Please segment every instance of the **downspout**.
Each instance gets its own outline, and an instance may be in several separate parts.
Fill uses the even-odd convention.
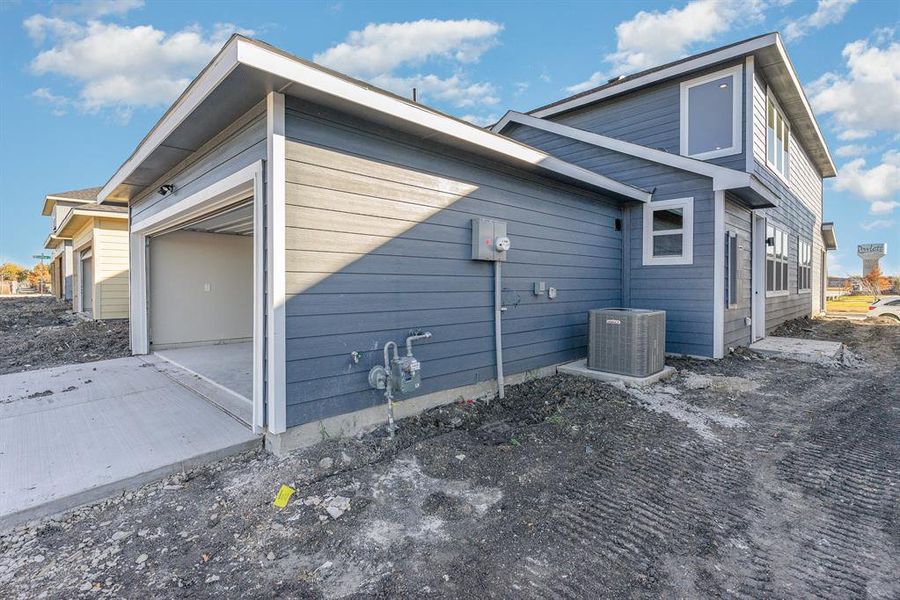
[[[505,395],[505,386],[503,368],[502,345],[502,313],[505,309],[502,305],[502,274],[501,261],[495,259],[494,263],[494,305],[496,372],[499,398],[503,399]]]

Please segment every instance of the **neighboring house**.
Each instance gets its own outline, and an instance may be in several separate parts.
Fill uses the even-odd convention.
[[[423,366],[421,387],[400,414],[496,390],[493,264],[472,259],[472,219],[487,218],[506,222],[512,245],[502,266],[502,365],[512,381],[544,372],[585,355],[587,310],[613,306],[653,306],[669,310],[669,351],[720,357],[728,345],[750,342],[750,270],[751,210],[766,208],[791,227],[790,186],[774,190],[749,158],[719,157],[712,163],[655,150],[679,123],[662,126],[653,148],[599,134],[584,141],[573,136],[592,132],[566,125],[565,136],[537,125],[561,126],[550,119],[508,118],[498,128],[513,137],[498,135],[244,37],[234,35],[154,127],[98,194],[99,203],[128,202],[130,213],[131,348],[137,354],[157,352],[234,392],[245,405],[232,410],[266,435],[275,451],[386,420],[383,394],[369,386],[368,369],[382,362],[382,345],[424,329],[434,335],[414,349]],[[796,124],[821,176],[830,176],[831,162],[808,112],[803,122],[802,91],[779,78]],[[737,66],[742,87],[747,56],[759,56],[769,78],[791,72],[775,35],[769,45],[708,61],[705,66]],[[822,246],[811,207],[804,239]],[[740,118],[739,152],[757,133]],[[554,135],[527,145],[511,138],[532,132]],[[642,243],[644,215],[658,225]],[[814,311],[811,292],[796,315]],[[744,97],[728,106],[743,116]],[[612,119],[645,120],[624,111]],[[762,241],[767,223],[760,222],[754,231]],[[581,145],[576,153],[559,152],[568,144]],[[727,235],[731,230],[741,236],[735,246]],[[731,252],[734,268],[726,269],[726,252]],[[672,108],[671,97],[657,103]]]
[[[50,218],[50,232],[43,247],[53,252],[49,265],[51,280],[51,289],[54,296],[60,300],[71,302],[73,295],[73,280],[74,268],[71,238],[62,238],[57,233],[59,226],[72,208],[89,204],[96,203],[96,197],[101,188],[95,187],[47,195],[44,200],[42,211],[42,215]]]
[[[625,77],[523,114],[508,112],[493,130],[543,150],[559,158],[653,192],[653,203],[625,210],[627,266],[622,300],[629,306],[667,309],[667,350],[681,353],[719,357],[731,347],[749,344],[787,320],[825,311],[826,250],[836,249],[834,224],[823,222],[823,178],[835,177],[835,169],[822,135],[778,34],[773,32]]]
[[[128,207],[113,203],[98,205],[96,199],[101,188],[97,187],[49,195],[45,199],[42,214],[51,217],[51,232],[45,243],[45,247],[54,251],[50,262],[51,284],[54,294],[58,299],[72,302],[73,310],[95,319],[128,318]]]

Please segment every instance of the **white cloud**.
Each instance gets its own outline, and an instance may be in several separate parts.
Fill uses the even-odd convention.
[[[172,33],[167,33],[148,25],[128,26],[94,20],[81,24],[75,21],[36,15],[25,20],[25,28],[35,41],[51,40],[51,47],[40,52],[31,62],[30,69],[36,75],[55,75],[67,80],[77,87],[76,95],[65,102],[87,113],[109,109],[126,121],[135,108],[164,106],[174,100],[198,72],[214,55],[232,32],[253,33],[231,24],[217,24],[208,32],[196,25]],[[62,105],[61,96],[42,86],[34,95],[48,101],[52,95],[54,105]]]
[[[870,206],[870,212],[873,214],[890,214],[895,208],[900,207],[900,202],[891,200],[884,201],[882,200],[874,200]]]
[[[860,139],[877,130],[900,131],[900,43],[895,42],[891,32],[879,30],[872,40],[858,40],[846,45],[842,53],[848,66],[845,73],[827,73],[809,85],[810,100],[815,111],[821,114],[831,114],[840,132],[840,139]]]
[[[616,26],[617,46],[616,51],[605,56],[603,61],[610,64],[609,68],[597,71],[587,80],[566,88],[571,93],[576,93],[604,83],[609,77],[630,73],[658,65],[685,56],[694,44],[712,41],[735,26],[742,26],[760,21],[767,3],[763,0],[694,0],[681,8],[672,8],[667,11],[640,11],[631,19]]]
[[[829,25],[841,22],[850,8],[858,0],[819,0],[816,9],[813,13],[805,15],[795,20],[789,21],[784,27],[782,32],[786,40],[790,42],[798,40],[805,36],[813,30],[821,29]]]
[[[412,88],[416,87],[419,98],[424,102],[431,101],[445,102],[461,108],[499,103],[495,87],[489,82],[471,82],[463,66],[478,61],[487,50],[496,45],[503,26],[495,22],[471,19],[459,20],[431,20],[397,23],[368,24],[363,30],[350,32],[345,41],[313,56],[315,61],[338,71],[361,78],[405,97],[410,97]],[[443,63],[451,68],[452,74],[444,76],[423,71],[426,63]]]
[[[840,146],[836,149],[835,154],[839,157],[857,157],[868,153],[872,151],[872,147],[860,144],[848,144]]]
[[[865,130],[847,129],[840,132],[837,137],[843,141],[850,141],[869,138],[875,135],[875,132],[870,130]]]
[[[401,77],[389,75],[380,75],[370,78],[369,82],[377,86],[391,91],[399,95],[409,98],[413,88],[417,88],[417,100],[424,103],[437,101],[449,103],[462,108],[472,107],[479,104],[490,105],[498,104],[501,100],[495,94],[494,87],[488,83],[470,83],[463,74],[458,73],[445,78],[432,74]]]
[[[882,155],[880,163],[872,168],[866,168],[866,160],[862,158],[854,159],[839,168],[835,185],[835,189],[848,191],[870,203],[870,212],[874,214],[891,213],[900,203],[891,198],[900,191],[900,151],[894,150],[889,150]]]
[[[476,62],[484,52],[497,44],[497,38],[503,26],[494,22],[471,19],[442,21],[431,19],[400,23],[369,24],[363,30],[350,32],[346,41],[314,56],[316,62],[342,72],[362,76],[370,76],[389,72],[403,65],[420,65],[432,58],[442,58],[461,63]]]
[[[497,114],[479,115],[471,114],[467,114],[460,117],[462,119],[480,127],[485,127],[493,124],[500,120],[500,116]]]
[[[896,222],[892,219],[877,219],[870,222],[861,225],[862,229],[868,231],[880,229],[886,229],[894,226]]]
[[[54,95],[48,88],[38,88],[33,91],[31,96],[41,102],[50,106],[52,114],[56,116],[62,116],[67,113],[67,109],[71,103],[69,99],[63,96]]]

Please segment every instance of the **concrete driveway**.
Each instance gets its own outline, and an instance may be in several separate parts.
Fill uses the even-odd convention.
[[[247,427],[202,396],[202,383],[192,382],[190,375],[155,357],[130,357],[0,376],[0,530],[29,519],[59,512],[198,464],[257,447],[262,442]]]

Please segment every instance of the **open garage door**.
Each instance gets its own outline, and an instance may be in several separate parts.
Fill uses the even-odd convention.
[[[195,374],[224,388],[243,401],[223,407],[248,424],[252,422],[254,305],[254,219],[252,198],[149,236],[147,250],[148,319],[151,351]]]

